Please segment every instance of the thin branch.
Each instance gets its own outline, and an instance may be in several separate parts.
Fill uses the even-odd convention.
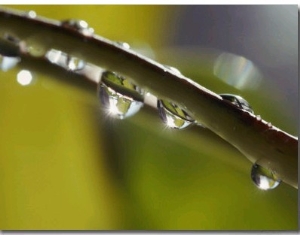
[[[30,18],[26,14],[5,9],[0,9],[0,35],[7,33],[25,42],[27,46],[32,46],[46,52],[51,49],[59,50],[105,69],[117,72],[131,79],[138,85],[160,98],[172,101],[188,111],[193,118],[233,145],[253,163],[260,159],[260,165],[270,169],[285,182],[298,189],[298,138],[291,135],[273,126],[258,116],[242,110],[224,100],[220,96],[196,83],[190,79],[171,70],[158,63],[99,36],[93,35],[89,36],[65,27],[61,26],[60,22],[39,18]]]

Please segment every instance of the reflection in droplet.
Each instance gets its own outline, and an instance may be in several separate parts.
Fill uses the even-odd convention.
[[[275,188],[280,184],[281,180],[277,178],[271,170],[263,167],[255,163],[252,168],[251,173],[251,178],[254,183],[259,189],[266,190],[274,189]]]
[[[89,27],[89,26],[87,22],[83,20],[70,19],[61,22],[61,26],[66,28],[71,29],[75,31],[77,31],[87,36],[92,36],[94,32],[94,29]]]
[[[18,57],[12,57],[4,56],[0,55],[0,69],[5,72],[6,71],[14,67],[20,60],[20,58]]]
[[[82,70],[85,66],[86,65],[85,61],[82,60],[76,57],[67,56],[66,61],[66,66],[69,70],[73,71],[77,71]]]
[[[228,101],[235,105],[239,108],[249,112],[252,113],[254,113],[251,106],[250,105],[245,99],[240,96],[231,94],[220,94],[220,95],[223,99]]]
[[[261,76],[259,70],[255,67],[251,61],[241,56],[229,53],[223,53],[215,60],[213,71],[215,76],[216,76],[228,84],[238,89],[256,89],[259,85],[261,80]]]
[[[144,91],[130,82],[129,80],[124,78],[125,77],[120,76],[113,72],[106,71],[102,74],[99,86],[99,95],[101,102],[108,114],[119,119],[123,119],[131,116],[137,113],[144,104]]]
[[[29,42],[27,45],[27,54],[28,52],[31,56],[36,57],[43,57],[46,53],[47,52],[43,45],[39,44],[34,44],[34,42]]]
[[[168,127],[178,129],[182,129],[190,125],[195,122],[186,112],[175,104],[172,103],[167,101],[162,100],[158,100],[157,102],[157,106],[159,113],[160,116],[163,121]]]
[[[73,56],[69,56],[69,55],[61,51],[53,49],[52,49],[48,51],[45,56],[51,63],[55,64],[64,68],[72,71],[77,72],[84,69],[87,64],[86,63],[86,62],[78,58]]]
[[[29,85],[32,81],[33,78],[31,72],[27,70],[21,70],[17,75],[17,81],[20,85],[25,86]]]

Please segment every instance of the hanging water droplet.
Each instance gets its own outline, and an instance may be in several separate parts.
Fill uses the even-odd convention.
[[[220,95],[223,99],[228,101],[235,105],[239,108],[245,111],[247,111],[251,113],[254,113],[251,106],[250,105],[245,99],[240,96],[231,94],[220,94]]]
[[[86,62],[76,57],[67,56],[66,61],[66,66],[69,70],[74,71],[79,71],[81,70],[86,66]]]
[[[0,69],[5,72],[6,71],[14,67],[19,61],[20,63],[20,58],[18,57],[14,57],[4,56],[0,55]]]
[[[178,129],[182,129],[190,125],[195,122],[186,112],[175,104],[172,103],[167,101],[162,100],[158,100],[157,102],[157,106],[159,113],[160,116],[163,121],[168,127]]]
[[[276,188],[279,184],[280,184],[281,180],[277,178],[275,174],[269,169],[263,167],[255,163],[252,168],[251,173],[251,177],[255,185],[259,188],[263,190],[268,190]]]
[[[83,20],[69,19],[70,20],[65,20],[61,22],[61,26],[65,28],[71,29],[75,31],[77,31],[87,36],[92,36],[94,32],[94,29],[90,27],[89,27],[87,22]]]
[[[76,57],[71,56],[61,51],[53,49],[51,49],[46,53],[45,58],[46,58],[52,63],[62,67],[69,70],[76,72],[78,72],[84,69],[87,64],[85,61],[80,59]]]
[[[102,104],[107,112],[112,116],[117,118],[122,119],[129,117],[137,113],[144,104],[144,91],[130,82],[129,80],[124,78],[125,77],[120,76],[113,72],[106,71],[102,74],[99,86],[99,96]]]

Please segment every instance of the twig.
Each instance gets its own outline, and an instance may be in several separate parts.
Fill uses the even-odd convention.
[[[253,163],[259,160],[261,165],[273,171],[283,181],[298,189],[298,138],[291,135],[273,126],[258,116],[242,110],[224,100],[218,95],[187,78],[168,69],[160,64],[99,36],[93,35],[84,35],[79,32],[61,26],[60,22],[39,18],[31,18],[22,13],[4,9],[0,9],[0,34],[7,33],[23,41],[29,46],[34,46],[46,52],[51,49],[59,50],[108,70],[115,71],[131,79],[141,87],[148,90],[159,98],[172,101],[188,111],[193,118],[233,145]]]

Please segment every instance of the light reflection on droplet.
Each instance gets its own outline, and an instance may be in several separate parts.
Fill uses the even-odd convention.
[[[255,89],[259,86],[261,79],[260,73],[254,64],[249,60],[241,56],[229,53],[221,53],[217,58],[214,64],[213,71],[215,76],[219,78],[228,84],[236,88],[241,90],[248,89]]]
[[[32,81],[33,78],[31,72],[27,70],[21,70],[17,75],[17,81],[20,85],[25,86],[29,85]]]
[[[109,71],[105,71],[102,75],[99,85],[99,97],[102,104],[107,113],[111,116],[120,119],[124,119],[133,115],[137,113],[141,108],[144,104],[144,91],[139,88],[123,77],[118,75],[115,73]]]
[[[61,51],[53,49],[52,49],[48,51],[45,56],[51,63],[58,65],[66,69],[76,72],[78,72],[84,69],[87,64],[86,62],[76,57],[68,55],[69,54],[64,53]]]
[[[172,103],[167,101],[162,100],[158,100],[157,102],[157,106],[159,113],[160,118],[161,118],[166,125],[168,127],[176,129],[181,129],[185,128],[189,126],[195,122],[186,112],[175,104]]]
[[[255,185],[260,189],[264,190],[268,190],[276,188],[281,182],[281,180],[269,169],[263,167],[255,163],[252,168],[251,173],[251,178]]]

